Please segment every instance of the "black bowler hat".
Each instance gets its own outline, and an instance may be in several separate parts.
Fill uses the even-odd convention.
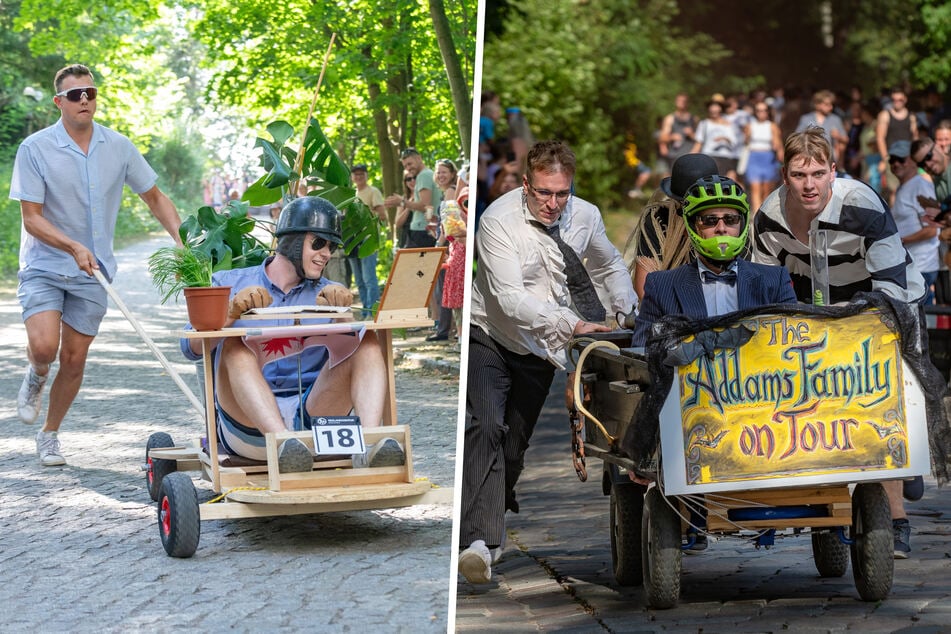
[[[666,195],[681,202],[688,188],[701,178],[718,174],[716,162],[710,156],[699,153],[691,153],[680,156],[673,164],[671,176],[663,178],[659,186]]]

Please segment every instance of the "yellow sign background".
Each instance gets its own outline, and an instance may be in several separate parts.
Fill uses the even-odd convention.
[[[756,332],[748,343],[735,349],[717,349],[712,358],[704,356],[678,369],[687,485],[845,472],[907,467],[908,437],[902,390],[901,361],[898,336],[884,322],[876,310],[844,319],[827,319],[797,316],[761,316],[738,323]]]

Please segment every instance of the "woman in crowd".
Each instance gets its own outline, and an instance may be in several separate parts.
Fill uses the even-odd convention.
[[[755,103],[753,110],[754,118],[746,126],[744,132],[749,154],[745,175],[750,190],[750,213],[751,219],[763,202],[776,186],[779,180],[778,166],[782,161],[782,150],[783,144],[779,127],[774,121],[770,107],[764,102]]]

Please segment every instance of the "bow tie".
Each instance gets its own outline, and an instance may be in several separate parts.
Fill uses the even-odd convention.
[[[737,278],[736,271],[728,270],[723,273],[718,275],[708,271],[702,271],[702,279],[705,284],[720,282],[727,284],[730,286],[735,286]]]

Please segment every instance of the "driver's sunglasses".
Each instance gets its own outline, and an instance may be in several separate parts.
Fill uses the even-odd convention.
[[[336,242],[333,242],[321,237],[316,237],[313,241],[311,246],[314,251],[319,251],[326,247],[328,248],[330,253],[333,254],[339,246]]]
[[[705,227],[716,227],[719,223],[722,220],[726,226],[734,226],[739,225],[742,220],[742,216],[739,214],[728,214],[721,216],[711,214],[707,215],[702,215],[698,217],[698,222]]]
[[[916,161],[917,168],[926,169],[926,164],[933,159],[934,145],[928,152],[922,159],[921,161]]]
[[[97,88],[92,86],[85,87],[78,87],[56,93],[56,97],[64,97],[71,102],[80,102],[84,96],[90,101],[92,101],[96,99],[98,92]]]

